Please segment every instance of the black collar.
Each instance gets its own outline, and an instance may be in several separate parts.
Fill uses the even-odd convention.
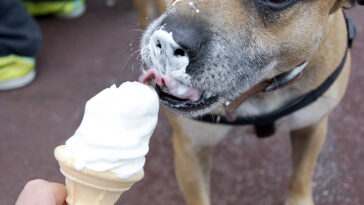
[[[332,74],[317,88],[301,96],[278,109],[269,113],[261,115],[245,117],[237,117],[235,121],[231,121],[227,120],[225,116],[221,115],[217,115],[209,114],[194,118],[196,120],[209,123],[231,125],[254,125],[256,133],[258,137],[269,137],[275,133],[275,121],[307,106],[314,102],[328,90],[335,81],[341,72],[345,64],[347,57],[349,47],[350,48],[355,36],[355,27],[351,19],[345,16],[347,24],[348,34],[348,45],[346,49],[345,53],[340,64]]]
[[[266,88],[265,91],[266,92],[272,91],[278,89],[282,87],[284,87],[289,84],[301,74],[307,66],[308,64],[308,60],[300,65],[294,68],[289,71],[279,75],[274,78],[274,80],[269,87]]]

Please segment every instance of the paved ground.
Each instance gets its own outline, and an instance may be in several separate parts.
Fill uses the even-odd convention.
[[[83,113],[83,105],[90,97],[111,84],[136,79],[138,73],[137,54],[131,55],[138,46],[138,40],[141,32],[137,30],[136,13],[123,1],[112,8],[105,7],[102,0],[88,2],[88,12],[79,19],[70,21],[51,19],[39,19],[44,35],[44,46],[38,57],[38,75],[35,82],[26,88],[13,91],[0,93],[0,162],[1,166],[0,177],[0,203],[6,205],[14,204],[16,198],[24,184],[29,180],[35,178],[43,178],[63,183],[63,178],[58,170],[58,166],[52,155],[54,147],[65,142],[73,133],[80,121]],[[347,13],[355,19],[359,30],[357,41],[353,49],[353,69],[349,89],[343,101],[330,117],[329,134],[316,170],[314,188],[316,203],[322,205],[364,205],[364,148],[364,112],[362,91],[364,87],[364,59],[361,55],[364,51],[364,12],[357,8]],[[290,171],[289,158],[290,149],[287,133],[280,133],[271,139],[259,140],[252,136],[241,136],[240,130],[234,130],[230,137],[214,149],[214,163],[212,175],[212,204],[280,205],[284,199]],[[145,169],[146,175],[143,181],[135,185],[132,190],[124,194],[118,204],[133,204],[137,205],[154,204],[180,205],[184,203],[174,176],[173,159],[171,143],[171,129],[164,114],[160,113],[160,121],[151,143],[151,149]]]

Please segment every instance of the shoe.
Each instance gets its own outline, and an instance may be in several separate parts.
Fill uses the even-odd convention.
[[[86,9],[85,2],[85,0],[59,0],[61,1],[37,2],[27,1],[23,1],[23,4],[26,9],[30,14],[34,16],[49,15],[53,15],[59,18],[70,19],[77,18],[81,16],[82,16]]]
[[[10,90],[18,88],[23,87],[31,83],[34,79],[36,74],[35,69],[35,59],[31,57],[26,57],[14,55],[7,55],[9,56],[0,57],[0,90],[2,91],[6,90]]]

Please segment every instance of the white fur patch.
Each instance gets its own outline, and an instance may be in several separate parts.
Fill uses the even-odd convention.
[[[179,120],[180,124],[186,135],[190,140],[192,144],[198,147],[214,146],[220,142],[221,140],[225,138],[227,134],[231,131],[233,127],[229,126],[214,124],[198,122],[198,121],[182,117]]]
[[[171,6],[172,7],[173,7],[178,3],[186,0],[175,0]]]

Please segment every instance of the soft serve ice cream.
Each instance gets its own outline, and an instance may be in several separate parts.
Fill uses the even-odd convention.
[[[136,82],[125,82],[118,88],[114,85],[104,90],[95,96],[86,103],[84,117],[79,127],[71,138],[67,140],[65,148],[62,154],[68,155],[73,157],[75,161],[74,165],[77,170],[87,169],[98,172],[105,172],[110,171],[116,174],[121,178],[128,178],[143,170],[146,155],[149,149],[149,140],[156,126],[158,119],[159,102],[156,92],[149,86]]]

